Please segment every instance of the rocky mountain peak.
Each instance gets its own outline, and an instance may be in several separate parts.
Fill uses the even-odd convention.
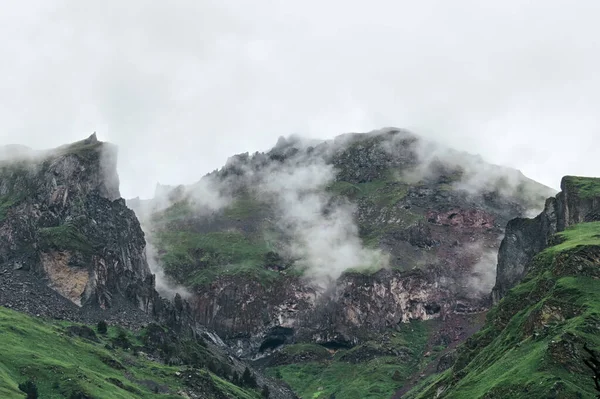
[[[86,139],[24,158],[20,157],[3,161],[0,167],[1,225],[0,262],[10,269],[29,272],[47,279],[48,285],[78,306],[97,305],[107,309],[121,301],[130,301],[139,307],[149,311],[154,300],[152,279],[145,256],[145,238],[134,213],[126,207],[124,200],[120,198],[118,173],[116,169],[117,155],[116,146],[102,142],[94,134]]]

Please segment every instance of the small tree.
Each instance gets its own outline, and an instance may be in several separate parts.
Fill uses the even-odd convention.
[[[587,359],[584,359],[584,363],[591,369],[594,374],[593,379],[596,391],[600,393],[600,355],[593,350],[588,347],[587,344],[584,344],[584,350],[591,356]],[[600,398],[600,394],[598,394],[596,398]]]
[[[268,399],[270,395],[269,389],[267,385],[264,385],[261,393],[263,398]]]
[[[97,330],[99,334],[105,334],[107,333],[108,327],[106,321],[102,320],[103,321],[99,321],[97,325]]]
[[[232,377],[231,381],[234,385],[238,385],[238,387],[241,383],[240,384],[240,379],[238,374],[237,371],[234,371]]]
[[[112,339],[113,344],[124,349],[129,349],[131,346],[127,333],[123,328],[119,328],[118,330],[117,337]]]
[[[251,388],[256,388],[257,384],[255,376],[251,373],[248,367],[246,367],[242,376],[242,381],[243,385],[248,387]]]
[[[37,399],[38,397],[38,390],[36,385],[33,381],[29,380],[25,382],[18,385],[18,388],[23,392],[27,394],[27,399]]]
[[[275,378],[279,379],[283,379],[283,377],[280,370],[278,368],[275,372]]]

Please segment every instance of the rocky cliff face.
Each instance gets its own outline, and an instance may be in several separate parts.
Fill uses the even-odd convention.
[[[290,342],[311,342],[334,348],[355,346],[410,320],[446,319],[449,315],[481,312],[487,308],[486,298],[493,285],[496,252],[506,223],[541,203],[553,191],[524,177],[519,172],[490,165],[475,157],[431,144],[407,132],[393,129],[366,134],[343,135],[330,142],[305,143],[297,139],[282,139],[270,152],[232,157],[224,168],[205,177],[197,185],[167,190],[169,196],[157,196],[153,203],[128,202],[142,217],[151,242],[157,249],[157,260],[171,278],[194,293],[191,302],[202,322],[214,329],[243,356],[257,357]]]
[[[583,177],[565,176],[561,182],[561,192],[554,197],[547,200],[543,212],[533,219],[519,218],[510,221],[507,226],[506,233],[499,250],[496,283],[492,294],[494,302],[497,302],[528,273],[527,266],[534,257],[544,249],[553,243],[554,233],[563,231],[568,227],[580,223],[600,220],[600,192],[597,188],[600,179]]]
[[[5,268],[30,272],[48,280],[48,285],[76,305],[109,308],[124,300],[147,312],[152,310],[154,300],[153,279],[145,259],[145,238],[135,215],[120,197],[116,172],[116,149],[108,144],[99,142],[94,135],[86,140],[47,152],[1,164],[0,195],[3,204],[0,231],[0,260]]]

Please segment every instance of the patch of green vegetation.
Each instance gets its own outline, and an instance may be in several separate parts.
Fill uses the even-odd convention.
[[[267,205],[264,203],[259,201],[251,195],[244,195],[238,198],[223,210],[224,216],[227,218],[237,220],[243,220],[259,214],[264,211]]]
[[[354,184],[346,181],[337,181],[328,186],[326,190],[336,195],[340,195],[345,196],[352,200],[358,200],[360,199],[372,201],[376,206],[385,207],[392,206],[404,198],[408,192],[408,185],[396,180],[394,170],[389,170],[383,174],[382,178],[372,181]]]
[[[52,248],[58,250],[71,250],[80,251],[84,253],[89,253],[93,248],[87,237],[82,234],[74,223],[66,223],[56,227],[40,228],[39,233],[42,244],[45,247]]]
[[[289,355],[295,355],[305,353],[313,353],[319,356],[325,357],[329,356],[329,351],[321,345],[313,344],[296,344],[292,345],[289,345],[283,348],[282,352]]]
[[[34,165],[24,161],[14,161],[10,162],[0,162],[0,181],[7,193],[0,197],[0,223],[6,218],[9,209],[18,205],[22,202],[36,190],[35,183],[33,178],[36,172]]]
[[[223,393],[227,398],[244,399],[257,399],[258,397],[257,393],[253,391],[248,391],[241,388],[224,379],[214,375],[211,375],[212,379],[215,384]]]
[[[13,196],[3,196],[5,197],[0,197],[0,222],[4,221],[10,208],[18,204],[19,200],[19,199]]]
[[[144,356],[121,349],[106,349],[119,334],[118,329],[112,327],[108,335],[98,335],[99,343],[65,334],[65,322],[61,323],[34,318],[0,307],[0,383],[0,397],[9,399],[16,398],[20,399],[25,396],[18,388],[18,384],[31,379],[37,386],[40,398],[49,399],[70,397],[73,393],[82,393],[95,398],[118,399],[128,399],[134,397],[173,399],[181,397],[175,393],[182,387],[182,382],[176,374],[180,369],[149,360]],[[259,397],[257,392],[244,390],[209,372],[214,383],[223,390],[227,397],[243,399],[255,399]],[[157,393],[147,384],[141,381],[151,381],[161,386],[168,387],[170,393]],[[134,342],[133,334],[126,332],[127,336]]]
[[[544,251],[545,254],[555,255],[560,252],[566,251],[580,246],[591,245],[589,246],[600,245],[600,222],[592,222],[590,223],[584,223],[569,227],[564,231],[556,234],[563,239],[563,242],[559,244],[549,248]]]
[[[600,349],[600,335],[597,327],[600,322],[600,285],[598,261],[591,261],[592,268],[586,266],[600,251],[596,237],[600,232],[600,223],[583,223],[575,226],[560,234],[565,241],[543,252],[534,259],[531,271],[524,282],[512,289],[502,301],[488,312],[486,326],[459,348],[459,356],[455,365],[445,373],[431,379],[428,385],[413,389],[406,398],[430,398],[443,389],[442,398],[570,398],[594,398],[594,390],[591,373],[582,360],[587,357],[582,348],[584,343],[595,349]]]
[[[193,210],[191,206],[188,201],[184,200],[175,203],[168,208],[161,212],[157,213],[153,215],[153,221],[160,223],[160,222],[164,223],[184,220],[193,216]]]
[[[407,183],[398,181],[395,170],[388,170],[379,180],[355,184],[343,181],[337,181],[327,187],[328,191],[336,195],[344,196],[353,201],[361,201],[369,203],[371,207],[377,208],[380,215],[376,220],[359,222],[360,235],[366,247],[379,248],[379,240],[387,233],[394,230],[406,228],[422,220],[423,216],[410,210],[395,205],[407,196],[409,187]],[[381,222],[380,218],[394,220],[394,223],[388,224]]]
[[[342,181],[337,181],[327,186],[326,190],[335,195],[342,195],[351,198],[355,198],[361,195],[361,191],[357,184],[353,184],[348,182]]]
[[[368,341],[349,350],[338,350],[332,360],[296,364],[274,367],[268,370],[271,375],[280,377],[291,386],[301,399],[329,398],[333,395],[338,398],[350,399],[389,398],[414,371],[416,367],[422,360],[430,329],[429,322],[415,321],[398,326],[398,331],[389,334],[389,341],[385,344],[379,341]],[[311,350],[314,346],[294,345],[283,349],[296,353],[305,350]],[[402,352],[404,356],[395,356],[388,353],[390,348]]]
[[[566,176],[562,179],[564,184],[569,191],[574,190],[578,193],[580,197],[587,198],[600,197],[600,178],[585,177],[573,176]]]
[[[213,232],[204,234],[181,231],[177,232],[163,231],[156,234],[156,241],[162,263],[166,271],[179,282],[192,287],[209,283],[221,275],[241,275],[250,276],[262,282],[271,281],[279,276],[277,272],[264,268],[265,258],[270,249],[262,239],[254,241],[240,232]]]

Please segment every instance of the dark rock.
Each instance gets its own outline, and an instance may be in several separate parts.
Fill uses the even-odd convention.
[[[82,326],[74,325],[66,328],[67,334],[71,336],[77,336],[95,342],[100,342],[95,332],[90,328],[86,326],[80,325]]]

